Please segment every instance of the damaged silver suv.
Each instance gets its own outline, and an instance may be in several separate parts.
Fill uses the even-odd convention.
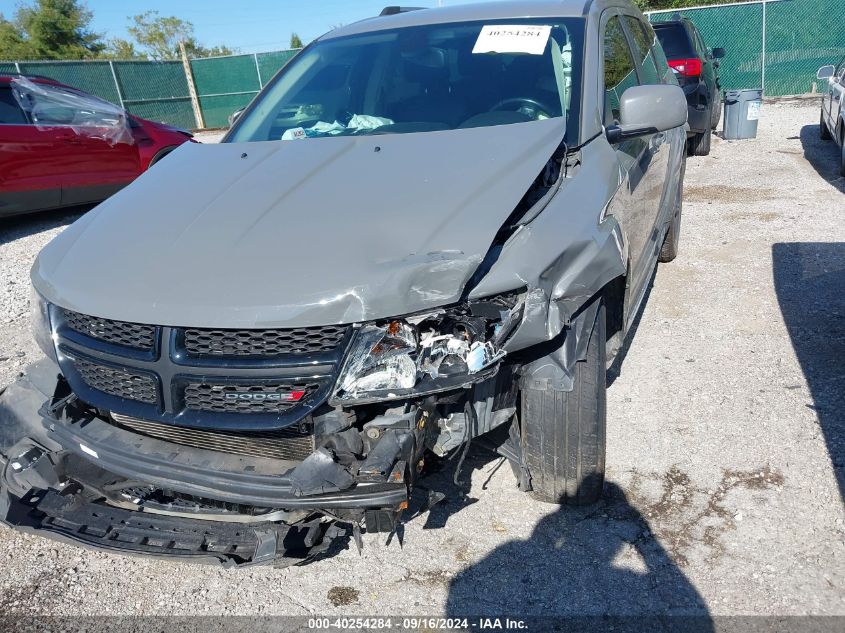
[[[606,369],[641,302],[657,261],[671,261],[678,249],[687,104],[645,19],[629,2],[620,0],[485,3],[425,11],[388,8],[381,16],[332,31],[303,50],[258,96],[219,145],[182,145],[166,161],[73,224],[42,251],[32,269],[34,334],[45,356],[0,397],[1,519],[13,527],[110,550],[240,564],[298,561],[324,549],[339,534],[395,531],[427,457],[463,451],[472,439],[500,427],[500,452],[511,461],[520,487],[542,501],[588,505],[601,495],[604,467]]]

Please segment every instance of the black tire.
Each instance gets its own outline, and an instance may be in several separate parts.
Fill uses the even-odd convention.
[[[821,140],[830,140],[832,137],[830,132],[827,127],[824,117],[823,111],[820,111],[820,133],[819,133]]]
[[[840,161],[839,172],[840,176],[845,177],[845,131],[843,131],[841,136],[840,143]]]
[[[714,96],[711,107],[711,127],[714,131],[718,126],[719,122],[721,118],[722,109],[722,105],[721,94],[717,89]]]
[[[685,175],[686,159],[684,156],[682,162],[679,186],[673,216],[658,257],[658,261],[664,263],[673,261],[678,255],[683,202],[683,187]]]
[[[690,138],[688,142],[689,145],[688,150],[688,156],[706,156],[710,154],[711,144],[712,130],[706,130],[705,132],[699,133]]]
[[[521,397],[521,449],[531,478],[531,497],[544,502],[571,505],[590,505],[600,498],[604,481],[605,461],[606,408],[606,338],[605,308],[601,303],[590,339],[585,360],[576,363],[573,390],[568,392],[551,389],[522,388]]]

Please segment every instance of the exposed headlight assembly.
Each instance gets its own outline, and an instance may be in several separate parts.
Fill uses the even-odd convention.
[[[32,286],[30,289],[30,297],[31,327],[33,336],[39,347],[47,357],[58,363],[54,340],[53,337],[48,303]]]
[[[358,332],[354,346],[349,355],[347,363],[339,381],[339,392],[350,394],[388,390],[400,390],[412,388],[416,382],[416,363],[412,356],[417,352],[417,343],[416,332],[412,326],[402,321],[393,321],[382,327],[371,325],[364,326]]]
[[[424,315],[375,324],[366,324],[359,329],[341,372],[332,400],[336,404],[352,402],[389,400],[459,388],[473,383],[495,372],[495,367],[506,353],[499,347],[522,316],[522,303],[509,308],[504,305],[498,316],[491,315],[489,305],[485,316],[474,314],[471,306],[455,307]]]

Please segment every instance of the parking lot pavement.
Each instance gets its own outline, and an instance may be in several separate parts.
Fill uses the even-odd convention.
[[[449,501],[406,523],[403,546],[365,535],[363,554],[344,542],[328,557],[300,568],[228,570],[94,553],[0,528],[0,614],[435,614],[444,613],[559,614],[664,612],[710,614],[845,614],[845,513],[843,509],[845,332],[845,180],[836,177],[836,148],[818,140],[816,104],[764,104],[758,140],[730,142],[714,139],[712,156],[688,160],[680,258],[659,267],[637,334],[608,393],[608,482],[604,500],[595,507],[572,511],[535,503],[516,489],[508,464],[474,447],[463,472],[472,479],[461,491],[450,485],[452,464],[423,484],[449,493]],[[39,247],[71,220],[74,214],[54,214],[0,223],[0,266],[4,285],[0,301],[0,383],[7,381],[37,353],[28,336],[27,270]]]
[[[214,130],[210,131],[202,131],[195,133],[194,137],[198,142],[205,143],[216,143],[220,141],[225,134],[226,130]]]

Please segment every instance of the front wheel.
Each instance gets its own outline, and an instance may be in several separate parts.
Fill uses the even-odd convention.
[[[521,395],[521,439],[523,456],[530,476],[532,496],[540,501],[570,505],[590,505],[600,498],[604,481],[605,463],[606,403],[606,336],[605,309],[602,302],[599,308],[584,360],[576,362],[573,388],[570,392],[550,388],[523,388]]]
[[[683,187],[685,175],[686,158],[682,157],[677,195],[675,202],[671,221],[658,257],[658,261],[664,263],[673,261],[677,257],[679,245],[683,200]]]
[[[845,177],[845,132],[843,132],[840,144],[840,163],[839,172],[840,176]]]
[[[832,138],[830,132],[827,127],[825,120],[824,113],[822,110],[820,113],[820,133],[819,133],[821,140],[829,140]]]

